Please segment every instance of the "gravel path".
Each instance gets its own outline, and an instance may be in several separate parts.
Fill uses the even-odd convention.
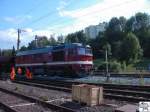
[[[3,87],[13,91],[20,92],[30,96],[36,97],[37,99],[37,97],[41,99],[41,100],[48,101],[50,103],[51,103],[64,106],[70,108],[78,110],[76,111],[79,112],[113,112],[116,107],[119,107],[125,104],[127,104],[127,102],[118,101],[112,100],[106,100],[108,99],[104,100],[105,105],[106,104],[109,104],[113,106],[107,106],[101,105],[103,106],[97,106],[89,107],[84,105],[84,106],[78,103],[74,102],[72,102],[71,98],[71,94],[66,92],[58,91],[54,90],[44,89],[36,87],[14,83],[13,83],[10,81],[0,81],[0,87]],[[28,110],[29,110],[29,106],[26,106]],[[42,107],[38,107],[39,109]]]

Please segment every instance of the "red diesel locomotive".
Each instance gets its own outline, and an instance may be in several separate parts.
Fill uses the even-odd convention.
[[[33,50],[21,51],[16,54],[15,63],[16,68],[20,68],[24,71],[27,67],[31,71],[33,75],[40,75],[59,74],[70,74],[70,75],[74,74],[78,75],[88,73],[90,72],[93,66],[93,57],[91,49],[92,48],[88,45],[83,45],[79,43],[73,43],[69,44],[64,44],[55,46],[51,46],[42,48],[38,48]]]

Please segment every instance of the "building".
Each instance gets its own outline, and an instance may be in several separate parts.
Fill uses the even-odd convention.
[[[84,31],[86,36],[90,38],[96,38],[96,36],[100,33],[98,32],[102,32],[105,31],[107,24],[106,22],[102,22],[104,23],[100,23],[97,25],[92,25],[88,27],[86,27]]]
[[[90,26],[86,28],[85,29],[85,35],[90,38],[95,38],[97,34],[97,31],[96,26],[92,25],[93,26]]]

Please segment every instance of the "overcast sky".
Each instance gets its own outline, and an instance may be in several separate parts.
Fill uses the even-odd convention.
[[[113,17],[118,17],[123,16],[127,18],[128,18],[134,15],[135,13],[140,12],[145,12],[149,14],[150,14],[150,0],[0,0],[0,48],[4,49],[8,48],[12,48],[13,44],[14,45],[16,46],[17,36],[17,29],[19,28],[27,31],[21,33],[21,46],[24,45],[28,45],[26,44],[32,40],[33,40],[35,35],[44,35],[49,37],[52,34],[58,35],[63,34],[63,35],[83,29],[88,26],[90,25],[94,25],[104,21],[108,21]]]

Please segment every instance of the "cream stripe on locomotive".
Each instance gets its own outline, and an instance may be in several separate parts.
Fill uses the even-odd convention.
[[[70,61],[66,62],[53,62],[49,63],[51,62],[47,63],[39,63],[25,64],[16,64],[16,66],[33,66],[46,65],[58,65],[71,64],[93,64],[93,62],[91,61]]]

